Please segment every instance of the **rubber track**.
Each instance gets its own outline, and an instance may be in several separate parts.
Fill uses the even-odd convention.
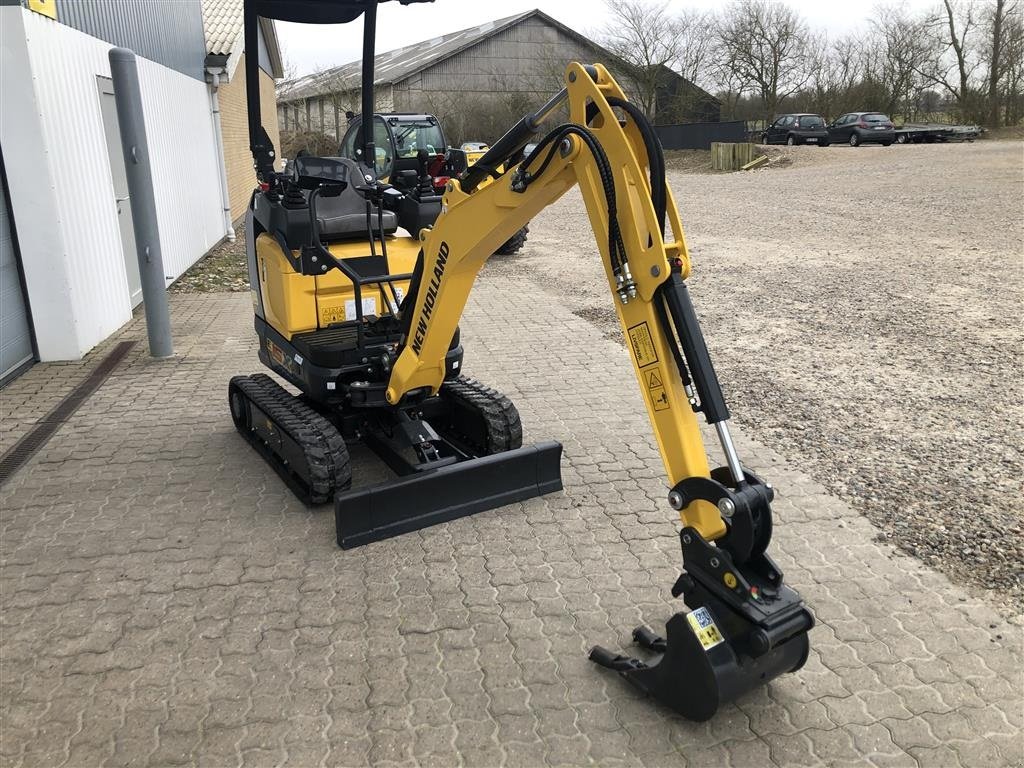
[[[518,252],[526,242],[529,230],[528,226],[525,226],[518,231],[495,251],[495,255],[512,255]]]
[[[509,398],[500,392],[468,377],[460,377],[446,382],[442,385],[440,394],[444,399],[461,401],[484,418],[487,427],[488,441],[487,446],[474,446],[483,453],[489,455],[522,447],[522,426],[518,411]]]
[[[231,385],[236,387],[274,422],[275,426],[294,440],[302,449],[307,462],[306,476],[297,481],[293,474],[254,431],[236,425],[245,438],[257,448],[306,504],[321,504],[333,499],[335,492],[350,487],[352,474],[349,454],[343,438],[333,424],[265,374],[255,374],[250,376],[236,376],[231,379]]]

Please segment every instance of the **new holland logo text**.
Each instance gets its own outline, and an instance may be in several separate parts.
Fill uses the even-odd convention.
[[[412,344],[412,348],[418,356],[421,352],[421,348],[424,341],[426,330],[434,308],[442,276],[443,276],[449,254],[449,245],[445,242],[441,242],[436,261],[424,301],[423,308],[419,317]]]

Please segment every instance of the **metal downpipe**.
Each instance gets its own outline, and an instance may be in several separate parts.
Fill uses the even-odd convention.
[[[207,71],[211,76],[210,90],[211,98],[211,112],[213,119],[215,144],[219,168],[218,174],[221,194],[221,199],[224,219],[225,235],[228,241],[232,243],[236,241],[236,233],[233,227],[227,178],[226,158],[224,150],[221,116],[219,104],[219,89],[222,70],[218,68]]]

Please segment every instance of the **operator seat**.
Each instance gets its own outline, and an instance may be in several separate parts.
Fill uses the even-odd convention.
[[[316,203],[316,211],[322,241],[329,242],[366,237],[368,229],[366,217],[367,201],[355,187],[362,184],[364,178],[363,171],[356,162],[347,158],[333,157],[328,159],[346,166],[348,181],[343,191],[335,197],[318,196]],[[393,212],[385,209],[382,216],[383,234],[388,235],[394,234],[398,227],[398,216]],[[371,204],[370,224],[375,236],[380,234],[377,206]],[[300,175],[303,157],[297,157],[294,162]]]

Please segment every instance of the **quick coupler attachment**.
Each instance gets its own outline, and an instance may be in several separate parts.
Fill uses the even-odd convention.
[[[801,669],[809,654],[808,632],[815,622],[797,593],[782,583],[779,568],[765,555],[738,567],[727,550],[709,545],[693,528],[687,528],[680,532],[686,570],[673,589],[673,596],[682,596],[690,611],[673,615],[667,623],[665,639],[642,625],[632,632],[635,643],[657,655],[649,661],[615,653],[600,647],[592,648],[589,659],[620,674],[629,682],[690,720],[701,721],[711,718],[721,706],[783,674]]]
[[[562,490],[560,463],[562,447],[560,443],[549,441],[543,443],[471,459],[411,475],[373,487],[340,493],[335,496],[336,535],[339,547],[349,549],[508,504]]]

